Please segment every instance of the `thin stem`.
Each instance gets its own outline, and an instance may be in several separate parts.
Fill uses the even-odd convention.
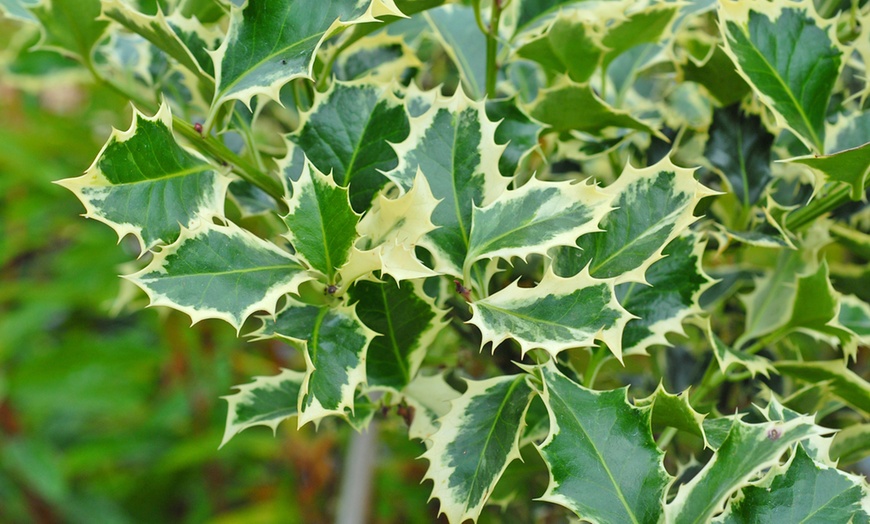
[[[599,344],[592,352],[591,356],[584,373],[583,384],[586,388],[593,388],[594,383],[601,366],[609,357],[609,351],[603,344]]]
[[[498,71],[497,57],[498,45],[498,35],[500,19],[502,11],[502,0],[492,0],[490,25],[486,40],[486,93],[488,98],[494,98],[497,96],[496,87],[496,83]]]
[[[847,201],[850,195],[850,188],[846,186],[840,186],[833,190],[825,196],[812,202],[806,206],[793,212],[786,217],[785,227],[793,231],[799,230],[810,224],[817,218],[835,209]],[[866,182],[870,185],[870,177]]]

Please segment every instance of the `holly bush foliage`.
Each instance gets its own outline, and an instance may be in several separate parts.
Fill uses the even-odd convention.
[[[863,2],[661,1],[494,0],[451,4],[438,0],[170,0],[140,3],[117,0],[2,0],[0,6],[23,30],[42,32],[36,48],[73,59],[97,80],[129,98],[135,109],[130,129],[113,132],[84,175],[59,181],[83,202],[87,216],[135,238],[141,251],[139,270],[124,277],[147,293],[152,306],[169,306],[199,320],[221,318],[247,337],[283,339],[300,353],[306,366],[255,379],[231,394],[223,446],[242,430],[294,418],[299,426],[338,417],[360,430],[394,408],[406,417],[409,438],[421,440],[432,494],[451,524],[477,519],[487,503],[505,503],[534,468],[517,468],[515,459],[534,454],[549,480],[539,497],[592,522],[868,521],[870,505],[865,479],[841,469],[870,454],[870,386],[866,380],[866,348],[870,340],[870,223],[865,191],[870,177],[870,113],[866,75],[870,52],[870,7]]]

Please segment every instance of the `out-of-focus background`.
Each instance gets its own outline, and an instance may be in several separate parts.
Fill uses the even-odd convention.
[[[333,522],[351,431],[347,424],[322,423],[317,433],[311,425],[297,432],[294,419],[281,426],[276,437],[265,427],[244,431],[219,451],[227,405],[219,398],[256,375],[273,374],[292,357],[290,349],[274,341],[256,344],[237,337],[231,326],[208,320],[191,328],[185,315],[152,309],[116,307],[118,295],[126,292],[118,275],[136,268],[124,268],[137,254],[106,225],[79,217],[84,208],[71,193],[51,182],[81,174],[90,165],[114,127],[127,129],[132,114],[128,105],[110,92],[96,87],[75,64],[55,53],[26,51],[38,36],[13,32],[11,22],[0,19],[0,251],[0,523],[216,523]],[[427,462],[415,459],[424,449],[390,426],[403,423],[393,414],[381,422],[367,523],[433,522],[437,505],[427,504],[428,486],[419,486]]]

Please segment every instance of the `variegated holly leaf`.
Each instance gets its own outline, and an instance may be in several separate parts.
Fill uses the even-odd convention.
[[[171,116],[169,106],[164,104],[154,116],[149,118],[136,111],[130,128],[123,132],[115,130],[89,169],[80,177],[57,182],[74,192],[85,206],[86,216],[105,223],[114,229],[120,238],[127,234],[134,234],[143,250],[150,249],[159,244],[172,242],[178,238],[181,227],[191,228],[200,216],[222,216],[226,192],[230,179],[220,173],[199,156],[180,146],[173,136]]]
[[[395,78],[400,78],[405,71],[410,68],[419,68],[423,65],[403,38],[382,32],[361,40],[340,54],[334,64],[333,71],[337,79],[343,81],[360,80],[367,77],[371,80],[376,80],[384,84],[393,82]]]
[[[411,131],[407,140],[393,146],[399,158],[398,167],[385,174],[405,191],[410,190],[418,170],[423,174],[433,195],[439,202],[430,219],[436,228],[419,243],[431,251],[435,259],[435,268],[439,272],[461,277],[461,270],[468,250],[473,208],[487,205],[503,192],[509,181],[498,173],[498,159],[504,147],[496,145],[494,137],[496,126],[486,116],[483,103],[470,101],[459,89],[454,96],[447,99],[438,97],[424,114],[411,119]]]
[[[578,11],[570,11],[555,19],[544,32],[524,42],[516,51],[518,56],[537,62],[546,70],[554,75],[565,74],[575,82],[586,82],[598,68],[607,49],[602,42],[601,28],[588,15],[584,16]]]
[[[39,4],[41,0],[0,0],[0,13],[3,13],[5,17],[16,20],[29,23],[37,23],[37,19],[29,9]]]
[[[294,195],[287,201],[288,213],[283,219],[289,230],[285,235],[294,247],[297,256],[303,260],[313,269],[326,276],[328,283],[334,284],[337,270],[346,263],[350,255],[350,251],[357,236],[355,229],[360,217],[351,208],[347,189],[338,186],[333,180],[332,176],[323,175],[314,167],[305,165],[299,179],[292,185]]]
[[[297,415],[297,407],[300,391],[304,378],[303,373],[284,368],[279,375],[255,377],[253,383],[235,386],[238,392],[224,397],[228,403],[228,412],[224,434],[220,447],[226,445],[235,435],[248,428],[259,425],[270,427],[274,434],[282,421]]]
[[[870,305],[854,295],[840,296],[840,310],[838,316],[838,321],[841,325],[855,333],[859,337],[861,344],[870,346]]]
[[[372,388],[390,388],[399,392],[414,379],[430,345],[439,331],[445,325],[442,312],[436,307],[432,299],[423,294],[418,285],[409,281],[398,283],[387,276],[382,283],[360,279],[349,292],[350,302],[355,303],[357,315],[364,324],[378,334],[369,346],[366,361],[367,387]]]
[[[796,288],[795,283],[798,277],[798,273],[803,267],[803,260],[798,252],[783,250],[780,254],[773,270],[755,280],[755,287],[753,291],[739,296],[746,310],[746,318],[744,332],[733,344],[735,348],[743,347],[747,342],[772,332],[785,324],[788,320],[789,308],[784,306],[793,304]],[[769,304],[778,304],[778,307],[770,307]]]
[[[578,0],[525,0],[514,5],[516,21],[515,26],[515,36],[520,33],[531,29],[550,19],[555,14],[565,7],[578,2]]]
[[[218,318],[226,321],[239,330],[244,321],[256,311],[274,312],[277,300],[286,293],[295,293],[301,283],[312,278],[295,258],[271,243],[231,223],[224,226],[218,225],[209,220],[203,220],[192,229],[183,229],[177,241],[161,250],[144,269],[126,277],[145,291],[154,306],[168,306],[188,314],[194,323],[207,318]]]
[[[622,54],[631,49],[642,44],[650,44],[661,43],[667,38],[662,35],[669,33],[671,25],[679,8],[673,4],[663,3],[628,2],[622,9],[622,13],[613,15],[606,9],[598,17],[603,18],[604,32],[602,40],[603,47],[607,50],[604,56],[602,67],[606,71],[609,64]]]
[[[424,235],[436,228],[429,219],[439,203],[432,194],[425,177],[418,170],[412,189],[392,200],[381,194],[374,203],[371,209],[360,221],[356,229],[362,237],[358,244],[359,249],[353,248],[348,262],[339,272],[342,283],[348,283],[375,271],[380,271],[382,275],[391,275],[396,281],[433,276],[437,274],[421,263],[415,256],[414,248]]]
[[[527,156],[538,147],[539,135],[543,126],[529,117],[518,108],[516,98],[486,100],[486,114],[490,120],[499,122],[495,134],[495,139],[498,144],[506,146],[499,160],[499,170],[504,177],[514,177],[520,165]]]
[[[773,363],[773,367],[781,374],[810,383],[829,382],[829,388],[832,393],[850,405],[870,416],[870,383],[866,380],[848,368],[842,360],[828,361],[811,361],[805,362],[781,360]]]
[[[792,158],[787,161],[805,165],[823,174],[827,180],[847,184],[851,189],[851,199],[856,200],[864,199],[865,189],[870,183],[870,141],[862,146],[823,156],[814,155]]]
[[[155,15],[147,15],[139,11],[132,6],[120,0],[103,0],[101,18],[115,21],[129,30],[142,36],[180,64],[189,71],[195,74],[197,78],[210,93],[215,88],[211,61],[204,61],[208,57],[204,53],[215,40],[217,35],[207,29],[195,19],[186,19],[177,12],[167,17],[159,6]],[[200,44],[192,49],[182,38],[183,34],[191,44]],[[195,56],[196,51],[200,53],[200,57]]]
[[[715,170],[721,174],[738,201],[746,208],[756,204],[772,178],[771,171],[771,147],[775,137],[766,131],[759,117],[746,114],[737,103],[729,107],[718,109],[714,112],[712,125],[709,130],[709,138],[705,146],[704,154]]]
[[[620,522],[655,523],[659,521],[666,491],[670,478],[663,465],[663,453],[656,446],[651,434],[649,409],[638,408],[628,403],[625,389],[599,392],[584,388],[565,376],[551,362],[539,368],[543,379],[542,398],[549,412],[550,433],[538,448],[550,472],[550,484],[541,499],[567,507],[583,519],[595,522]]]
[[[548,270],[539,284],[533,288],[521,288],[516,281],[488,297],[471,303],[473,315],[469,322],[477,327],[482,333],[482,344],[492,343],[493,350],[503,341],[509,338],[518,342],[523,353],[536,348],[544,349],[553,356],[566,349],[593,346],[596,340],[604,341],[616,357],[621,360],[622,356],[621,342],[623,329],[632,316],[620,306],[616,299],[612,280],[593,279],[585,269],[573,277],[563,278]]]
[[[426,11],[422,14],[431,28],[435,39],[440,43],[459,71],[462,85],[468,95],[475,100],[481,100],[486,93],[486,38],[476,24],[474,10],[472,6],[458,4],[450,4]]]
[[[520,457],[518,442],[521,434],[525,415],[534,393],[525,374],[504,376],[481,381],[469,381],[466,392],[453,402],[450,410],[440,421],[440,428],[431,438],[432,446],[421,456],[430,462],[425,478],[434,481],[432,497],[440,500],[440,513],[444,513],[451,524],[460,524],[467,519],[476,520],[499,479],[510,462]]]
[[[724,374],[735,365],[744,369],[750,373],[752,377],[761,374],[769,378],[771,372],[777,373],[770,361],[766,358],[729,347],[713,332],[711,324],[708,319],[706,329],[707,337],[720,370]]]
[[[325,39],[341,29],[356,24],[376,22],[377,17],[387,15],[402,16],[392,0],[362,0],[355,2],[324,2],[320,0],[262,0],[248,3],[244,8],[232,6],[227,37],[213,55],[217,84],[213,109],[218,108],[225,100],[236,99],[248,104],[256,94],[278,101],[280,88],[294,78],[311,78],[315,53]]]
[[[825,133],[825,118],[832,91],[842,65],[843,50],[836,37],[836,21],[823,19],[817,14],[812,0],[801,0],[787,3],[749,2],[724,2],[719,5],[720,26],[724,39],[725,49],[739,71],[766,106],[772,110],[779,125],[792,131],[811,149],[818,153],[824,153]]]
[[[703,270],[701,264],[705,243],[696,235],[688,233],[671,241],[663,251],[664,258],[651,265],[645,274],[647,285],[637,282],[624,283],[616,287],[617,298],[620,304],[633,315],[637,317],[629,321],[625,328],[622,341],[623,351],[627,353],[644,353],[648,347],[658,344],[669,345],[665,335],[669,333],[683,334],[682,320],[702,312],[699,302],[700,296],[714,283]]]
[[[837,461],[840,466],[845,466],[856,463],[870,456],[870,448],[866,444],[870,439],[870,423],[854,424],[840,431],[835,435],[831,444],[830,451],[831,459]]]
[[[572,82],[568,77],[562,77],[547,88],[540,90],[539,95],[531,104],[524,108],[526,112],[539,121],[548,125],[556,131],[579,131],[598,136],[607,129],[620,128],[640,130],[661,138],[663,137],[657,129],[633,117],[629,112],[611,107],[596,94],[589,84]]]
[[[304,353],[306,364],[305,376],[301,386],[298,404],[299,415],[298,422],[299,428],[311,421],[318,423],[322,418],[332,415],[347,417],[354,409],[354,403],[357,387],[366,381],[366,354],[370,343],[376,334],[361,322],[353,307],[310,306],[288,297],[286,306],[273,317],[260,317],[264,325],[252,335],[259,338],[281,337],[290,340]]]
[[[464,273],[469,274],[471,264],[483,258],[508,258],[516,256],[524,258],[533,253],[544,254],[550,248],[573,245],[576,239],[586,233],[598,231],[598,223],[611,210],[609,195],[589,181],[576,183],[542,181],[534,177],[521,187],[504,193],[488,206],[473,209],[471,230],[468,245],[468,252],[464,265]]]
[[[680,487],[675,498],[665,506],[665,521],[676,524],[706,522],[722,510],[730,495],[747,484],[768,468],[778,465],[782,454],[795,443],[807,438],[831,432],[814,424],[812,416],[802,416],[785,422],[778,421],[755,424],[748,424],[736,418],[731,418],[731,425],[726,437],[703,469],[690,481]]]
[[[697,219],[693,214],[694,208],[702,198],[716,194],[693,179],[693,170],[676,166],[667,157],[652,166],[638,170],[628,164],[617,181],[605,189],[613,196],[613,209],[599,225],[603,231],[582,236],[577,243],[581,249],[565,248],[556,253],[554,266],[558,274],[571,275],[588,265],[590,275],[600,278],[616,278],[621,281],[633,281],[644,282],[647,269],[662,256],[664,248],[690,226]]]
[[[99,19],[101,0],[52,0],[41,2],[29,8],[31,13],[39,20],[42,37],[36,47],[43,49],[52,50],[67,56],[74,58],[86,65],[92,63],[92,55],[95,44],[102,38],[104,32],[108,25],[106,21]]]
[[[452,388],[446,381],[443,373],[428,376],[419,374],[405,387],[402,393],[406,403],[414,409],[413,418],[408,431],[410,439],[421,439],[426,443],[427,447],[431,446],[431,436],[437,431],[441,424],[440,419],[450,411],[450,405],[452,401],[461,396],[461,393]]]
[[[401,103],[392,92],[390,85],[377,84],[368,79],[351,82],[333,82],[325,93],[318,93],[311,109],[303,115],[298,129],[287,137],[303,151],[307,159],[323,173],[331,172],[337,184],[343,187],[349,187],[351,203],[356,211],[362,212],[368,209],[374,196],[389,180],[381,173],[397,166],[397,155],[389,143],[399,142],[407,137],[409,130],[408,117]]]
[[[651,407],[651,424],[656,427],[672,427],[699,437],[704,440],[706,447],[706,438],[703,423],[706,416],[694,410],[689,401],[689,389],[677,395],[667,392],[661,383],[649,397],[634,400],[634,404],[639,408]]]
[[[862,513],[869,518],[862,504],[868,497],[863,479],[824,465],[813,460],[799,444],[789,463],[780,470],[775,470],[777,474],[765,482],[743,488],[741,497],[731,502],[722,516],[716,522],[732,524],[756,522],[853,522]]]

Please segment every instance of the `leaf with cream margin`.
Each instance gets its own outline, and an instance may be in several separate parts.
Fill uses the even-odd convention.
[[[848,368],[842,360],[822,361],[813,361],[803,362],[781,360],[773,363],[774,368],[781,374],[810,383],[828,381],[830,391],[835,395],[851,406],[867,415],[870,415],[870,383],[853,371]]]
[[[471,264],[483,258],[495,258],[526,257],[534,253],[545,254],[548,249],[558,246],[571,246],[580,235],[599,230],[598,223],[610,210],[610,196],[590,181],[574,182],[557,182],[543,181],[533,176],[524,186],[512,191],[507,191],[487,206],[473,208],[471,229],[464,267],[465,274],[469,272]]]
[[[598,278],[616,278],[619,282],[632,281],[644,282],[647,269],[663,257],[662,253],[666,246],[685,231],[698,219],[692,214],[701,198],[717,194],[694,179],[694,170],[678,167],[667,157],[653,165],[639,170],[628,164],[616,182],[604,189],[612,195],[614,208],[599,225],[603,231],[582,236],[577,242],[580,250],[575,247],[561,249],[556,252],[554,266],[559,275],[572,275],[587,265],[591,275]]]
[[[109,24],[104,20],[99,19],[101,0],[44,0],[30,7],[30,12],[39,20],[42,37],[35,48],[55,51],[61,54],[78,60],[85,65],[92,64],[94,47],[103,37],[105,31]]]
[[[427,447],[431,446],[431,436],[437,431],[441,424],[440,419],[450,411],[451,402],[462,395],[446,382],[444,373],[428,376],[419,374],[403,389],[403,398],[414,410],[413,419],[408,431],[410,439],[418,439],[423,440]]]
[[[134,274],[125,277],[143,289],[150,298],[152,306],[168,306],[188,314],[194,323],[206,318],[218,318],[226,321],[239,330],[246,319],[256,311],[274,312],[277,300],[287,293],[295,293],[301,283],[312,279],[297,259],[271,243],[231,223],[221,226],[207,220],[203,220],[192,229],[183,229],[176,242],[160,250],[146,267]]]
[[[676,524],[706,522],[721,511],[732,493],[745,486],[768,468],[777,466],[783,453],[800,440],[832,432],[814,424],[812,416],[802,416],[785,422],[778,421],[755,424],[748,424],[736,418],[724,417],[720,421],[725,422],[731,418],[731,425],[724,440],[702,470],[690,481],[680,487],[675,498],[665,506],[665,522]]]
[[[403,16],[392,0],[362,0],[354,2],[324,2],[320,0],[262,0],[248,3],[244,8],[232,6],[226,39],[213,54],[217,84],[213,112],[227,100],[236,99],[248,105],[254,96],[259,95],[278,101],[280,88],[294,78],[312,78],[312,70],[316,51],[328,37],[351,25],[378,22],[377,17],[388,15]]]
[[[840,309],[838,317],[839,324],[852,331],[859,337],[861,344],[870,346],[870,305],[854,295],[846,295],[840,297]]]
[[[689,401],[690,390],[686,390],[678,394],[672,394],[666,391],[661,382],[654,392],[648,397],[635,399],[634,404],[639,408],[650,406],[652,426],[663,427],[672,427],[699,437],[704,440],[706,447],[706,438],[703,423],[706,416],[694,410]]]
[[[788,159],[787,162],[802,164],[822,173],[828,181],[833,181],[847,185],[851,188],[850,195],[853,200],[862,200],[865,194],[865,190],[870,182],[870,142],[855,148],[848,149],[829,155],[820,156],[810,155]]]
[[[464,90],[472,99],[479,100],[483,98],[486,93],[486,37],[476,25],[474,7],[460,4],[449,4],[423,12],[423,16],[431,27],[434,37],[440,44],[460,72],[460,77]]]
[[[297,407],[299,395],[304,378],[303,373],[284,368],[279,375],[255,377],[253,382],[235,387],[237,393],[223,397],[228,403],[228,412],[224,434],[220,447],[226,445],[235,435],[248,428],[259,425],[271,428],[274,434],[279,424],[285,420],[297,415]]]
[[[414,254],[414,248],[427,233],[435,229],[430,218],[438,203],[431,192],[425,177],[418,171],[411,189],[395,199],[388,198],[382,194],[377,197],[371,209],[358,223],[357,230],[362,238],[357,243],[358,247],[352,248],[347,264],[340,269],[339,274],[341,282],[347,284],[374,271],[380,271],[384,275],[391,275],[396,281],[433,276],[437,274],[419,261]]]
[[[304,152],[306,159],[324,173],[331,173],[338,185],[348,187],[351,203],[356,211],[363,212],[369,208],[373,197],[389,180],[381,173],[397,166],[398,159],[389,142],[399,142],[407,137],[409,131],[408,116],[401,102],[393,93],[393,86],[374,83],[370,78],[350,82],[333,82],[325,93],[315,93],[314,102],[310,110],[302,114],[298,129],[286,137]]]
[[[518,442],[524,425],[524,417],[534,394],[527,374],[498,377],[481,381],[468,381],[468,388],[461,396],[453,401],[449,412],[440,419],[440,428],[430,437],[432,445],[421,457],[429,461],[429,467],[424,478],[434,481],[432,497],[440,500],[440,510],[451,524],[460,524],[468,519],[476,521],[499,479],[509,464],[520,457]]]
[[[755,93],[773,113],[779,126],[791,130],[812,150],[823,154],[825,139],[825,119],[829,101],[843,62],[843,47],[836,41],[836,21],[823,19],[817,14],[812,0],[801,0],[797,2],[751,2],[743,0],[719,3],[719,19],[725,50]]]
[[[627,388],[608,391],[595,391],[580,386],[561,373],[552,362],[539,368],[543,381],[543,389],[540,393],[549,414],[550,431],[548,437],[538,448],[550,472],[550,482],[542,500],[566,507],[582,519],[594,522],[614,522],[659,523],[667,487],[671,479],[663,465],[664,453],[657,448],[652,436],[650,425],[651,409],[634,407],[627,400]]]
[[[336,307],[307,305],[288,297],[286,306],[273,317],[260,317],[264,325],[251,335],[258,338],[282,337],[293,343],[304,354],[306,370],[298,401],[298,428],[312,421],[317,425],[322,418],[333,415],[348,417],[353,415],[357,387],[366,381],[366,354],[370,343],[377,334],[363,324],[353,307],[344,306]]]
[[[135,110],[131,128],[126,131],[115,130],[91,166],[81,177],[56,182],[72,191],[84,204],[87,217],[106,223],[118,233],[119,239],[130,233],[136,237],[142,250],[148,250],[160,244],[167,244],[177,240],[181,227],[192,228],[201,216],[222,216],[226,191],[231,179],[220,173],[198,155],[179,145],[174,138],[169,105],[163,104],[155,115],[149,118]]]
[[[769,360],[760,356],[733,349],[727,345],[713,332],[709,318],[706,323],[706,330],[708,341],[710,342],[714,356],[718,364],[720,371],[724,374],[735,365],[744,369],[749,372],[752,377],[761,374],[769,378],[771,371],[776,372],[773,366]]]
[[[552,74],[565,74],[575,82],[586,82],[599,66],[607,49],[602,42],[602,35],[599,26],[586,14],[576,11],[569,11],[555,19],[544,32],[524,42],[515,51],[518,56],[535,61]]]
[[[599,280],[591,277],[585,269],[573,277],[563,278],[548,270],[539,284],[533,288],[519,288],[517,281],[489,296],[471,303],[473,315],[468,322],[476,326],[482,333],[482,345],[492,343],[493,350],[503,341],[509,338],[515,340],[520,346],[523,354],[532,349],[540,348],[554,356],[566,349],[592,346],[599,340],[605,342],[617,359],[622,360],[621,340],[625,325],[633,316],[617,303],[612,280]]]
[[[414,50],[410,48],[403,38],[381,32],[356,42],[353,46],[341,52],[334,64],[333,71],[337,80],[346,81],[361,80],[365,78],[384,84],[390,83],[401,77],[408,68],[423,68],[422,63],[415,54]]]
[[[326,276],[328,283],[334,284],[337,270],[346,263],[350,255],[350,251],[357,236],[355,229],[360,217],[351,208],[347,189],[339,186],[334,182],[333,177],[322,174],[316,168],[306,164],[298,180],[292,186],[294,195],[287,201],[288,213],[283,219],[289,230],[285,235],[294,247],[297,256],[303,260],[313,269]]]
[[[497,125],[487,118],[483,102],[472,102],[460,89],[450,98],[438,97],[426,112],[412,119],[410,135],[403,143],[393,145],[399,158],[399,166],[385,174],[405,191],[410,190],[418,170],[423,174],[434,197],[439,202],[431,216],[431,222],[437,228],[427,234],[420,244],[432,253],[437,271],[459,277],[468,251],[473,208],[486,206],[502,193],[509,183],[509,179],[502,177],[498,169],[498,161],[504,147],[496,144],[494,137]]]

